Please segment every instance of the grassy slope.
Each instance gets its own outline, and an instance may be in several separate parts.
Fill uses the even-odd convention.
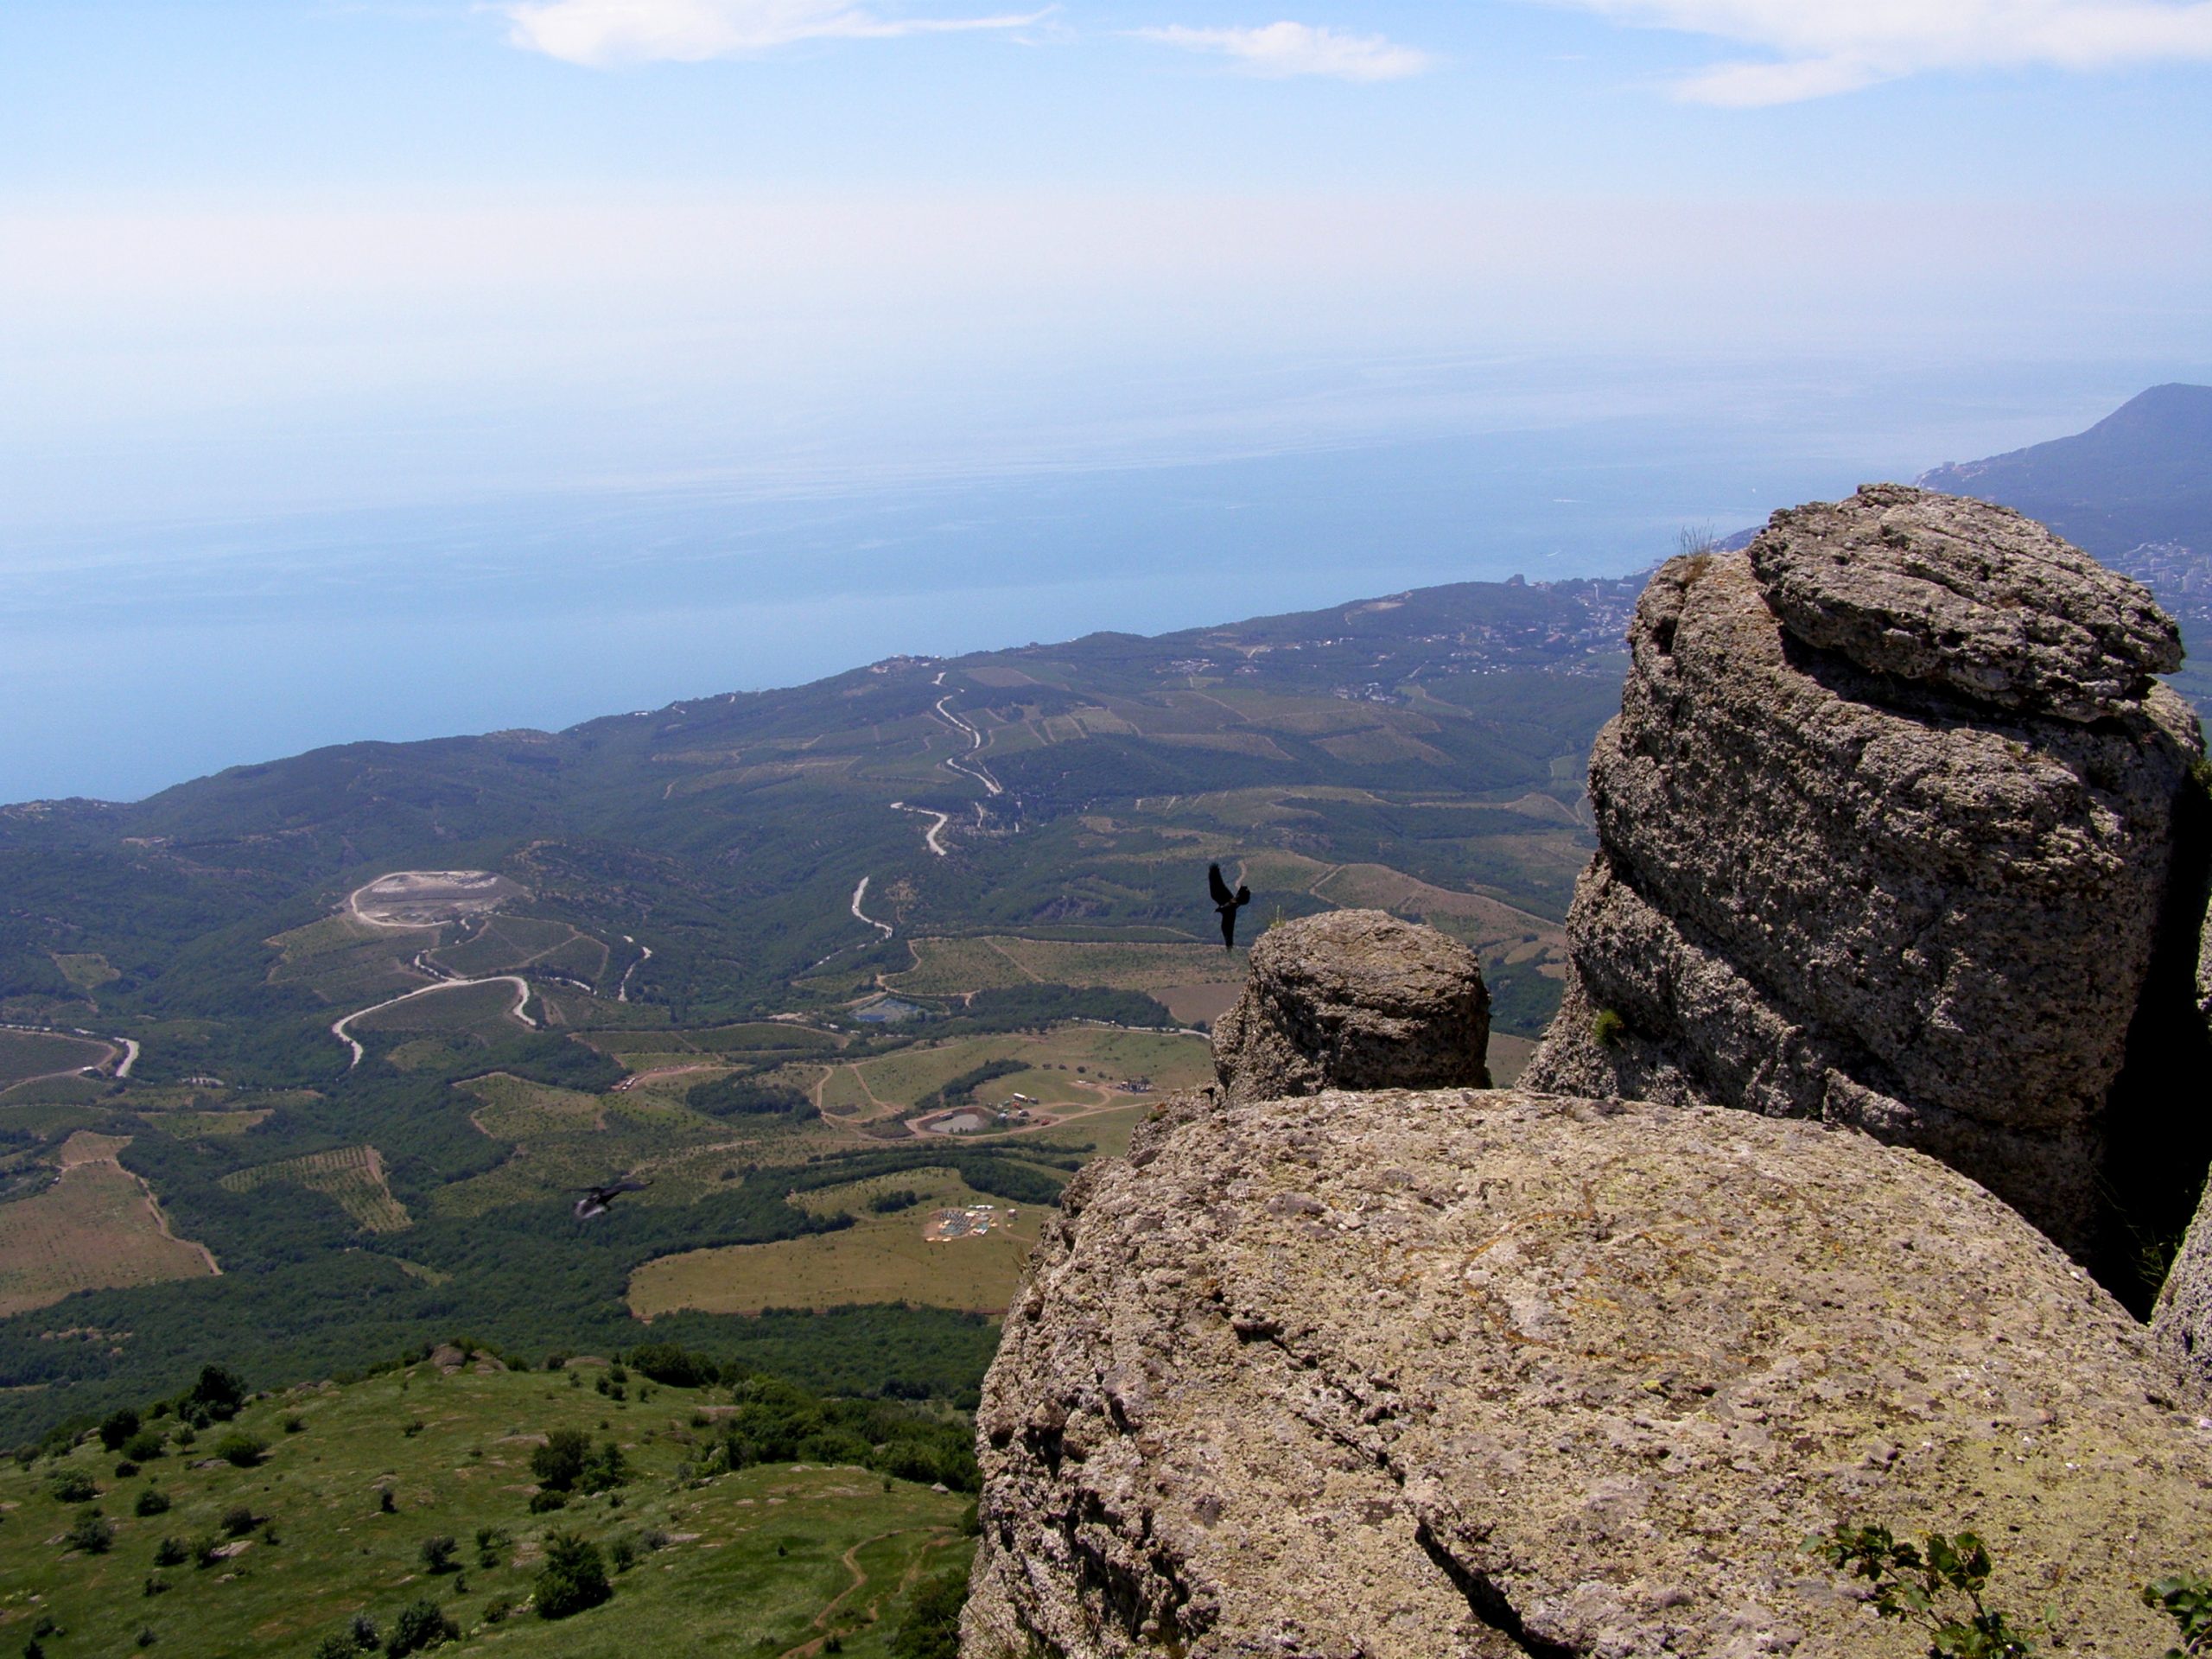
[[[338,1389],[299,1391],[250,1406],[236,1424],[270,1447],[258,1469],[192,1465],[190,1452],[164,1457],[124,1481],[95,1441],[26,1471],[0,1466],[0,1643],[12,1653],[44,1615],[67,1633],[44,1640],[51,1655],[129,1652],[141,1628],[155,1631],[160,1654],[186,1659],[308,1655],[319,1638],[364,1610],[387,1632],[397,1607],[427,1593],[448,1611],[476,1649],[569,1659],[704,1651],[785,1654],[836,1629],[849,1655],[883,1655],[889,1628],[874,1623],[915,1572],[958,1566],[969,1548],[959,1528],[968,1499],[857,1470],[763,1465],[686,1487],[672,1478],[702,1433],[689,1419],[720,1390],[652,1388],[650,1399],[613,1402],[556,1373],[445,1374],[424,1363]],[[615,1577],[616,1598],[602,1608],[554,1624],[527,1614],[487,1626],[487,1609],[527,1598],[543,1535],[555,1528],[580,1531],[603,1544],[655,1529],[681,1539]],[[617,1509],[598,1497],[541,1517],[528,1515],[530,1435],[570,1427],[620,1442],[638,1474]],[[158,1541],[213,1534],[225,1510],[243,1503],[273,1522],[276,1536],[213,1568],[153,1567]],[[118,1528],[110,1554],[65,1553],[55,1540],[82,1506],[56,1503],[47,1487],[65,1467],[91,1472],[103,1490],[96,1503]],[[434,1533],[459,1540],[461,1573],[426,1574],[419,1548]],[[474,1535],[487,1526],[512,1535],[500,1567],[479,1567]],[[139,1519],[132,1502],[151,1483],[172,1497],[168,1513]],[[379,1514],[377,1492],[391,1487],[397,1513]],[[193,1452],[204,1453],[226,1431],[204,1432]],[[143,1593],[149,1574],[169,1586],[160,1596]],[[303,1420],[301,1433],[283,1432],[287,1413]]]

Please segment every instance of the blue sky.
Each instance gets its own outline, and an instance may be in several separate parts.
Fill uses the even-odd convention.
[[[1070,0],[1050,7],[930,0],[3,0],[0,30],[0,696],[21,701],[55,677],[92,600],[127,611],[140,677],[101,706],[41,709],[38,753],[0,741],[0,799],[81,787],[129,793],[188,771],[335,738],[535,723],[816,672],[901,646],[1214,620],[1251,587],[1245,543],[1179,518],[1171,558],[1210,574],[1173,607],[1134,575],[1115,600],[1065,583],[1058,609],[1007,584],[1070,576],[1022,531],[1029,480],[1129,474],[1082,497],[1101,546],[1149,512],[1145,469],[1386,449],[1427,458],[1395,563],[1316,536],[1298,550],[1315,604],[1361,582],[1439,579],[1480,546],[1411,529],[1488,510],[1449,494],[1455,468],[1509,483],[1535,449],[1450,448],[1550,430],[1587,480],[1649,460],[1650,435],[1695,431],[1673,490],[1555,489],[1585,519],[1522,518],[1492,553],[1551,558],[1587,533],[1591,563],[1634,569],[1626,527],[1764,509],[1772,499],[2074,430],[2154,380],[2212,378],[2212,0]],[[453,690],[447,629],[558,545],[575,626],[625,599],[573,574],[665,546],[811,607],[808,626],[732,620],[677,664],[639,622],[590,684],[529,677],[543,607],[522,619],[468,697]],[[927,557],[957,586],[963,512],[987,520],[994,598],[950,601],[929,641],[911,603],[865,611],[893,558]],[[344,685],[304,695],[315,653],[255,653],[251,640],[353,626],[380,568],[395,573],[370,609],[437,652],[362,635]],[[986,490],[897,553],[894,536],[839,546],[821,524],[898,522],[963,480]],[[220,689],[177,596],[219,595],[238,625]],[[794,517],[745,504],[838,499],[878,505]],[[1403,467],[1347,461],[1330,477],[1407,480]]]
[[[1230,444],[1285,373],[1473,353],[2047,356],[2194,363],[2212,353],[2212,4],[2159,0],[1471,0],[1300,5],[1077,0],[1047,7],[846,0],[9,0],[0,13],[0,353],[16,393],[0,410],[0,528],[394,500],[593,477],[625,480],[796,467],[943,467],[1109,454],[1144,423],[1167,448],[1196,427]]]

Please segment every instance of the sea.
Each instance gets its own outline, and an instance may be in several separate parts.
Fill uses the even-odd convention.
[[[318,508],[100,515],[0,528],[0,802],[75,796],[132,800],[215,770],[334,744],[564,725],[692,697],[801,683],[897,653],[946,655],[1111,631],[1155,632],[1460,581],[1628,575],[1672,554],[1684,530],[1732,533],[1783,505],[2078,430],[2164,374],[2146,364],[1518,364],[1492,360],[1366,379],[1389,389],[1354,400],[1249,400],[1239,419],[1118,423],[1109,437],[1071,425],[1065,439],[961,448],[957,429],[929,452],[817,454],[785,468],[749,456],[721,471],[690,458],[679,475],[453,487]]]

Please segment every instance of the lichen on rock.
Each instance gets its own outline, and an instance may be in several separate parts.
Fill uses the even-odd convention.
[[[1840,1520],[1982,1531],[1998,1548],[1991,1602],[2031,1618],[2057,1600],[2069,1650],[2129,1656],[2158,1649],[2161,1631],[2136,1586],[2201,1560],[2212,1529],[2212,1438],[2185,1383],[2165,1379],[2142,1331],[2072,1262],[1985,1191],[1933,1160],[1853,1132],[1717,1109],[1446,1090],[1229,1103],[1171,1122],[1135,1162],[1094,1164],[1077,1182],[1011,1313],[979,1414],[983,1535],[962,1650],[967,1659],[1160,1654],[1386,1659],[1912,1655],[1926,1645],[1875,1618],[1801,1543]]]

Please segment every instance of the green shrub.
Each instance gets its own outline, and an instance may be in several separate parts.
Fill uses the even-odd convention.
[[[150,1428],[142,1428],[126,1441],[122,1448],[124,1455],[133,1462],[143,1464],[156,1459],[163,1454],[163,1440],[159,1432]]]
[[[391,1633],[384,1643],[384,1653],[392,1659],[460,1639],[460,1630],[435,1604],[424,1598],[407,1605],[397,1615]]]
[[[150,1484],[137,1493],[133,1508],[134,1514],[141,1518],[166,1513],[171,1506],[170,1498],[157,1487]]]
[[[86,1503],[99,1495],[99,1491],[92,1477],[82,1469],[62,1470],[52,1477],[48,1484],[48,1493],[57,1503]]]
[[[190,1551],[185,1541],[173,1536],[165,1536],[157,1543],[153,1557],[154,1564],[159,1567],[170,1567],[184,1564],[190,1557]]]
[[[595,1545],[575,1533],[555,1532],[545,1540],[545,1561],[534,1583],[534,1600],[539,1617],[548,1619],[562,1618],[603,1604],[612,1594],[601,1553]]]
[[[63,1535],[63,1548],[93,1554],[106,1554],[113,1544],[114,1526],[104,1518],[95,1508],[79,1512]]]
[[[252,1468],[260,1463],[266,1451],[265,1444],[253,1436],[241,1433],[232,1433],[223,1437],[214,1447],[215,1455],[239,1468]]]
[[[1611,1048],[1618,1046],[1627,1034],[1626,1022],[1618,1012],[1610,1008],[1598,1010],[1592,1020],[1592,1037],[1601,1047]]]
[[[450,1535],[434,1535],[423,1540],[419,1548],[419,1556],[426,1572],[435,1575],[454,1570],[454,1557],[457,1549],[457,1541]]]
[[[242,1537],[263,1522],[248,1504],[235,1504],[226,1509],[221,1516],[219,1524],[225,1535],[232,1538]]]
[[[619,1537],[609,1545],[608,1558],[614,1570],[618,1574],[628,1572],[636,1563],[639,1554],[638,1545],[628,1537]]]
[[[910,1187],[878,1192],[866,1201],[865,1206],[870,1212],[880,1215],[896,1213],[918,1205],[922,1202],[921,1195]]]
[[[1885,1526],[1852,1527],[1840,1522],[1830,1533],[1807,1539],[1805,1548],[1869,1583],[1878,1617],[1919,1624],[1930,1635],[1929,1659],[2027,1659],[2033,1650],[2026,1638],[2010,1625],[2004,1613],[1987,1608],[1982,1597],[1993,1565],[1985,1542],[1972,1532],[1927,1534],[1919,1546],[1897,1541]]]
[[[132,1437],[139,1432],[141,1422],[137,1412],[129,1407],[122,1407],[110,1414],[99,1426],[98,1435],[103,1448],[111,1452],[121,1450]]]
[[[545,1490],[531,1495],[527,1504],[528,1512],[534,1515],[548,1513],[565,1509],[568,1503],[568,1494],[556,1490]]]
[[[2192,1659],[2196,1656],[2212,1654],[2212,1580],[2201,1574],[2190,1573],[2162,1578],[2142,1588],[2140,1594],[2145,1605],[2166,1613],[2176,1624],[2183,1645],[2168,1650],[2165,1659]]]
[[[325,1636],[314,1649],[312,1659],[353,1659],[359,1650],[349,1632],[333,1632]]]

